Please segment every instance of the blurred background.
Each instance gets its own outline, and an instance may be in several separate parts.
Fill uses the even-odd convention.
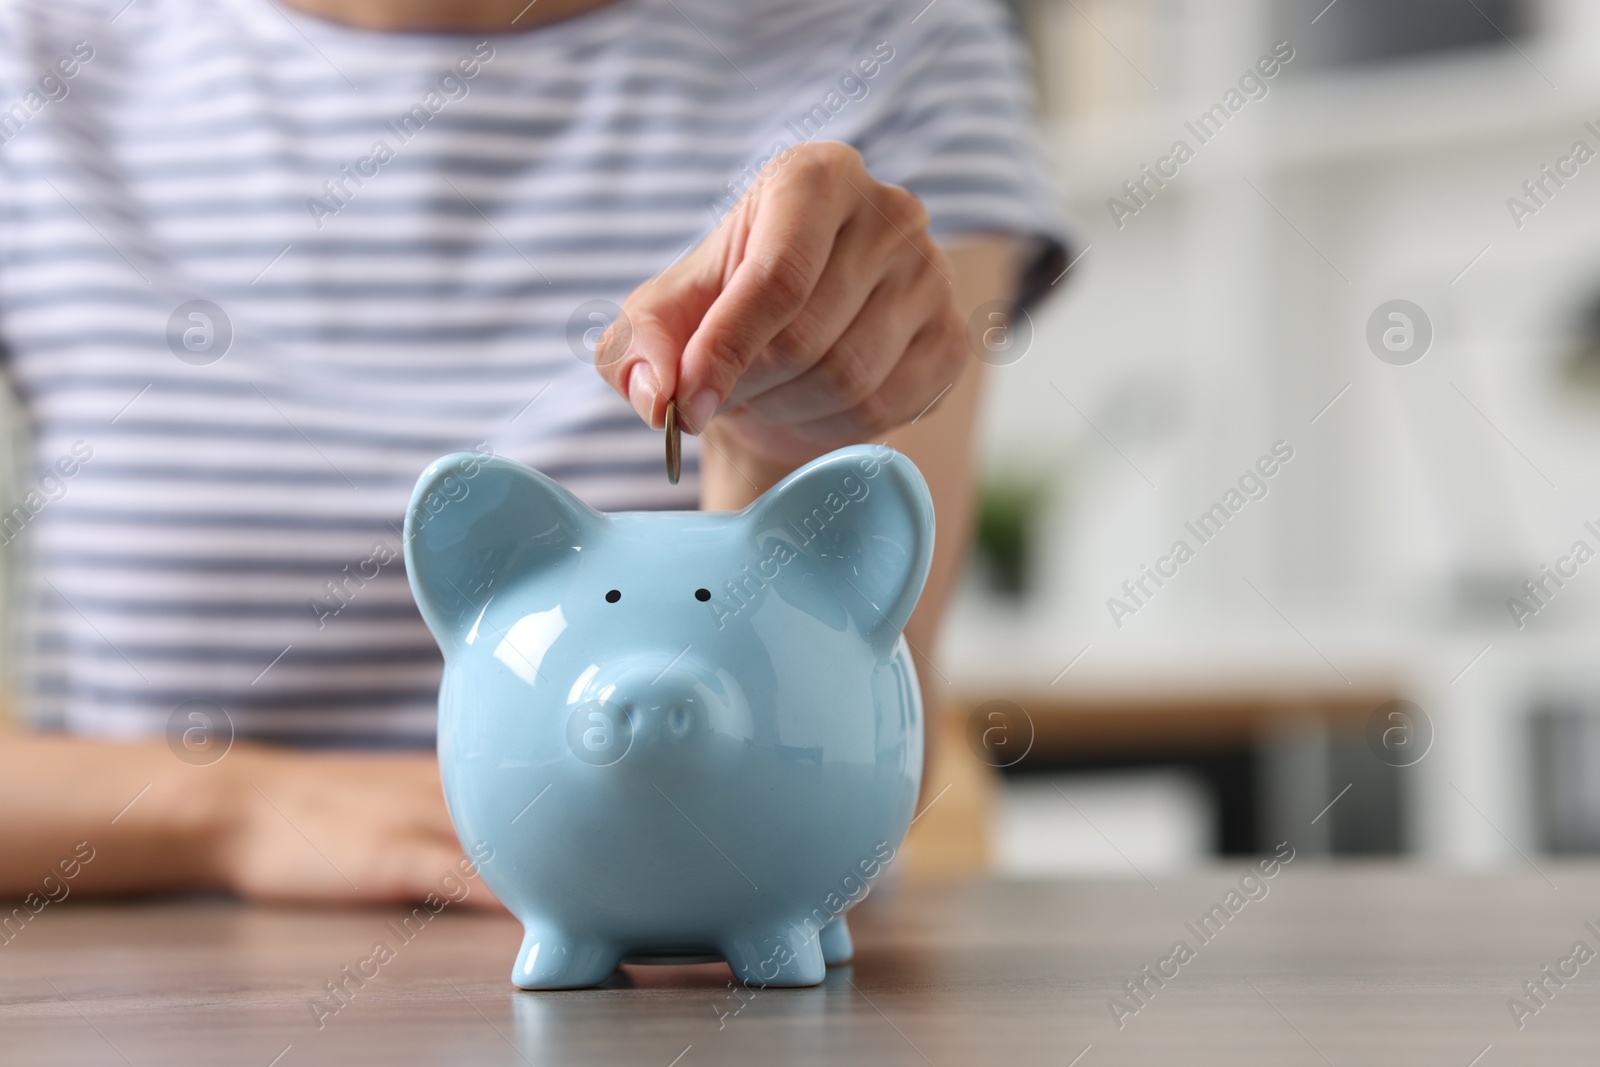
[[[1006,872],[1148,876],[1290,839],[1301,852],[1340,858],[1399,854],[1464,868],[1527,865],[1542,854],[1600,850],[1600,613],[1600,402],[1600,160],[1600,3],[1566,0],[1023,0],[1015,8],[1036,60],[1044,141],[1079,233],[1063,295],[995,337],[983,447],[984,507],[974,559],[940,654],[950,712],[925,799],[936,813],[918,844],[937,865],[988,864]]]
[[[1011,0],[1034,60],[1042,141],[1077,233],[1070,269],[1031,316],[973,330],[988,348],[982,507],[972,559],[926,687],[944,707],[911,854],[924,870],[1149,877],[1291,840],[1300,854],[1344,858],[1403,856],[1463,869],[1524,866],[1547,854],[1600,851],[1600,161],[1600,2],[1570,0]],[[9,684],[21,659],[15,613],[3,613]]]

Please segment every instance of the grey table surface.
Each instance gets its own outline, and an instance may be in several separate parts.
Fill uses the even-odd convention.
[[[0,1064],[210,1065],[607,1063],[686,1067],[709,1063],[1036,1064],[1417,1065],[1600,1064],[1600,957],[1579,963],[1578,941],[1600,953],[1600,866],[1539,862],[1538,869],[1479,877],[1453,876],[1395,865],[1318,866],[1305,859],[1279,871],[1259,900],[1225,896],[1251,868],[1243,859],[1179,878],[1144,881],[971,881],[888,886],[857,909],[857,959],[811,990],[733,990],[724,966],[625,968],[601,990],[519,993],[506,980],[520,930],[508,917],[448,908],[405,942],[392,925],[405,909],[317,910],[254,907],[219,901],[96,903],[71,899],[45,908],[0,950]],[[347,965],[359,969],[381,940],[393,954],[336,1012],[311,1006]],[[1191,927],[1213,904],[1237,909],[1207,943]],[[1147,966],[1172,978],[1146,981],[1142,1005],[1124,989]],[[1543,980],[1545,993],[1534,1001],[1523,984]]]

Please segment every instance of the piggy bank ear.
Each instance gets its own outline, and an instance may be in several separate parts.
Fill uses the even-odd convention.
[[[517,578],[566,559],[591,537],[604,518],[546,476],[522,464],[486,453],[455,453],[436,461],[423,472],[412,494],[403,532],[408,579],[422,616],[446,654],[459,645],[493,595]]]
[[[788,541],[832,583],[835,594],[881,657],[891,653],[920,596],[930,568],[935,528],[932,500],[923,476],[906,456],[886,446],[850,446],[828,454],[793,472],[745,511],[759,546],[776,539]]]

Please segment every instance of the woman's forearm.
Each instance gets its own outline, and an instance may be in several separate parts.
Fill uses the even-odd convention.
[[[44,735],[0,734],[0,899],[18,899],[32,892],[54,899],[66,891],[133,892],[217,885],[217,845],[225,831],[224,770],[221,766],[195,767],[182,762],[161,742],[113,743]]]
[[[475,878],[475,868],[464,858],[446,810],[436,760],[431,752],[307,752],[239,741],[212,765],[192,766],[159,741],[125,744],[58,737],[0,734],[0,900],[56,900],[72,893],[134,893],[217,888],[256,900],[366,903],[425,900],[429,893],[453,894],[458,877]],[[491,894],[472,892],[472,902],[495,907]],[[0,942],[6,914],[0,910]]]
[[[946,687],[929,683],[940,678],[931,660],[944,614],[967,555],[974,516],[977,461],[976,434],[984,365],[973,358],[932,409],[888,435],[887,442],[910,457],[919,467],[928,483],[935,506],[937,528],[934,558],[922,597],[905,631],[922,677],[923,690],[932,711]],[[946,247],[952,270],[952,297],[964,322],[984,303],[1014,299],[1021,251],[1019,240],[1008,237],[973,237]]]

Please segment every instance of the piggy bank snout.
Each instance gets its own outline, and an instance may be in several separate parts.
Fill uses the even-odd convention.
[[[680,742],[688,739],[705,718],[704,700],[691,680],[679,677],[670,677],[657,681],[632,677],[612,690],[610,700],[627,711],[636,738],[664,743]]]
[[[664,659],[659,663],[636,663],[597,674],[593,686],[603,702],[626,718],[634,752],[641,752],[691,743],[704,737],[731,710],[728,697],[720,693],[713,674],[697,663]]]

